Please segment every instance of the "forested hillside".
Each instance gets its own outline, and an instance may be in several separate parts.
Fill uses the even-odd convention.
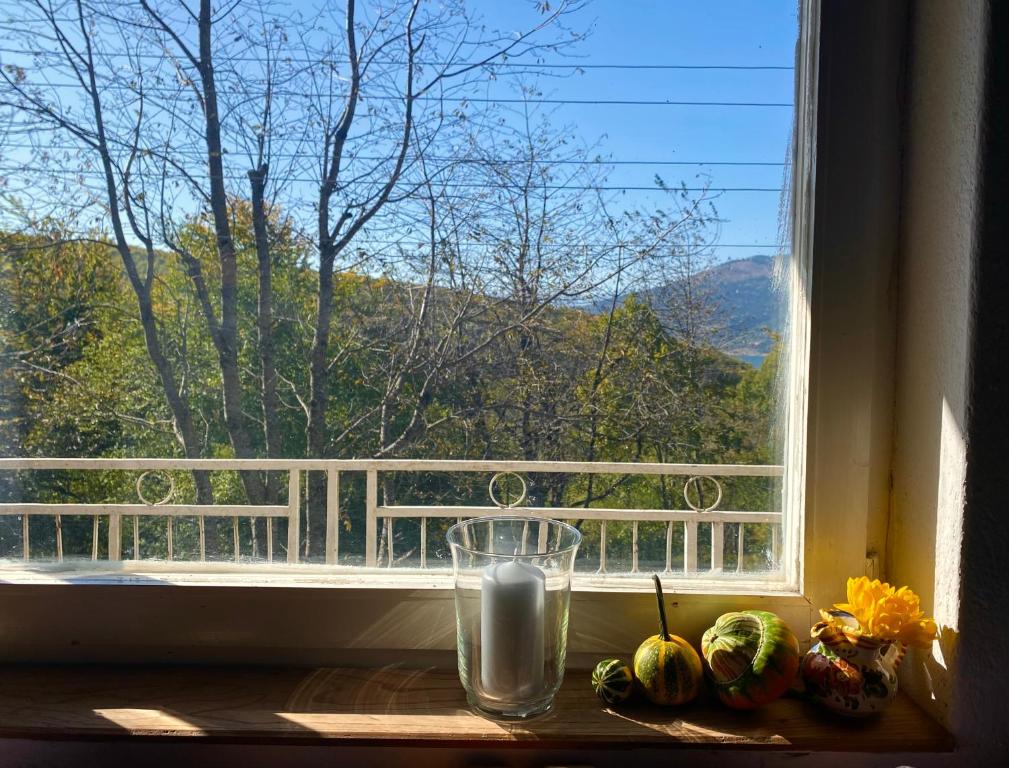
[[[327,456],[752,463],[772,462],[775,354],[759,370],[738,362],[707,345],[679,339],[649,303],[629,297],[602,314],[550,305],[531,316],[515,299],[468,295],[349,272],[335,281]],[[105,245],[6,235],[0,265],[0,291],[4,304],[0,334],[3,453],[10,456],[177,456],[184,454],[146,345],[133,298],[119,261]],[[240,322],[238,330],[244,411],[256,425],[254,451],[266,456],[266,430],[282,437],[274,456],[305,456],[308,386],[306,355],[311,343],[316,271],[305,248],[277,221],[273,263],[275,359],[279,408],[264,409],[256,294],[255,255],[241,203],[236,203]],[[221,384],[206,326],[195,320],[199,298],[176,260],[159,253],[153,299],[164,350],[181,376],[178,390],[198,419],[201,457],[233,456],[220,399]],[[538,505],[677,506],[681,489],[662,480],[595,478],[544,475],[532,478],[531,502]],[[27,485],[7,486],[6,494],[42,500],[132,500],[132,479],[112,473],[36,473]],[[406,478],[382,488],[389,502],[486,503],[484,486],[456,478]],[[765,481],[736,481],[733,501],[767,506],[770,489]],[[244,491],[233,475],[217,472],[211,477],[215,501],[244,502]],[[363,534],[350,511],[360,504],[361,487],[351,482],[344,491],[345,535],[352,541]],[[215,270],[207,232],[196,222],[188,236],[208,276]],[[143,545],[150,555],[163,546],[161,531],[153,527]],[[243,528],[248,553],[263,543],[251,522]],[[179,474],[180,494],[195,500],[193,480]],[[263,478],[278,495],[280,478]],[[305,549],[311,557],[314,537],[310,531]]]
[[[637,297],[653,306],[661,320],[666,316],[665,307],[680,307],[689,299],[704,309],[700,314],[704,332],[711,345],[731,356],[758,366],[773,348],[777,336],[782,332],[784,321],[784,306],[777,291],[773,256],[760,255],[700,267],[690,275],[666,284],[644,288]],[[594,311],[606,310],[609,304],[602,302],[591,306]]]

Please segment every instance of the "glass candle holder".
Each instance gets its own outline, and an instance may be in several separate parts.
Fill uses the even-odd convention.
[[[502,718],[525,718],[548,711],[564,677],[571,576],[581,534],[573,526],[557,521],[527,516],[497,516],[471,519],[451,527],[447,534],[454,564],[459,676],[471,706],[479,712]]]

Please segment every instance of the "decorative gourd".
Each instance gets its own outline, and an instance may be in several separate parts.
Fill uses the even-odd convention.
[[[645,696],[655,705],[676,705],[685,703],[696,697],[700,690],[703,674],[701,661],[695,650],[683,638],[669,634],[660,580],[656,574],[654,579],[660,624],[660,634],[648,638],[637,649],[633,662],[633,671]]]
[[[598,697],[607,704],[614,705],[625,701],[632,695],[634,680],[633,673],[629,666],[619,659],[606,659],[598,663],[592,672],[592,685]]]
[[[767,611],[750,610],[723,614],[703,635],[701,645],[706,672],[722,702],[735,709],[752,709],[777,699],[791,686],[799,667],[799,649],[797,639],[779,617]]]

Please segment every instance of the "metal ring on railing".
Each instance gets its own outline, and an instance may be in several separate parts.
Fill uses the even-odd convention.
[[[515,472],[499,472],[492,477],[488,486],[488,491],[491,501],[498,507],[502,509],[508,509],[516,507],[522,504],[527,499],[527,486],[523,477]],[[521,487],[521,492],[516,500],[506,504],[501,502],[495,494],[495,488],[499,481],[507,477],[513,477],[517,479]]]
[[[709,512],[715,510],[721,502],[723,495],[722,486],[716,478],[708,476],[695,475],[687,479],[683,488],[683,496],[686,503],[693,511],[701,513]],[[701,480],[708,480],[712,482],[717,490],[717,495],[713,504],[702,507],[696,505],[691,501],[688,489],[693,482],[697,488],[696,483]],[[697,491],[699,501],[701,492]]]
[[[142,473],[137,480],[136,485],[136,489],[137,495],[143,504],[150,506],[159,506],[168,503],[174,495],[175,491],[175,483],[171,474],[162,470],[147,470]],[[168,492],[162,499],[153,502],[146,498],[142,490],[143,481],[150,475],[156,474],[168,479]]]

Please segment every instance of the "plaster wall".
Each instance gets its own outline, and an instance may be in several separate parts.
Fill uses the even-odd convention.
[[[895,422],[890,521],[887,536],[886,577],[892,582],[912,585],[941,628],[941,636],[930,652],[912,653],[903,671],[902,685],[939,720],[951,725],[952,681],[960,619],[960,591],[967,447],[965,439],[969,390],[968,368],[971,332],[971,290],[976,228],[980,114],[983,101],[984,3],[979,0],[932,0],[912,4],[900,253],[895,384]]]

